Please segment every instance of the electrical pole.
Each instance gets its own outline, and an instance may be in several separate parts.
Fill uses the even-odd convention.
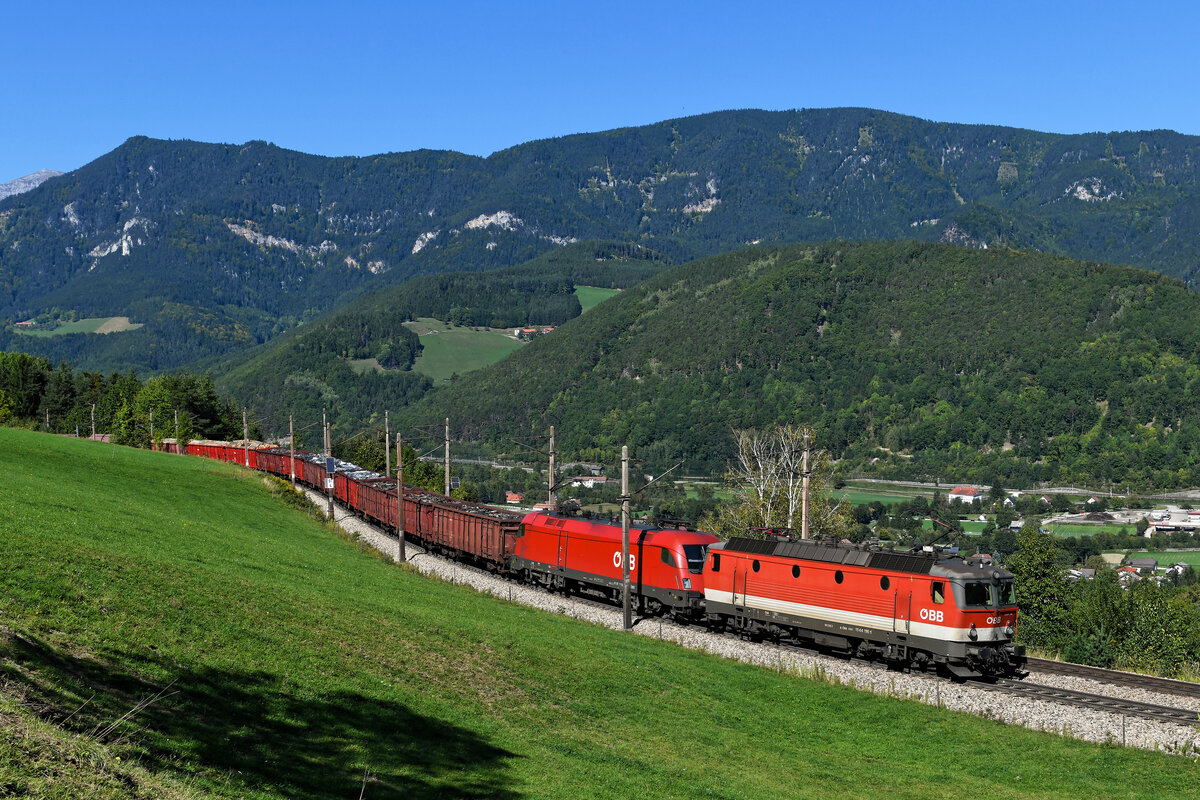
[[[444,483],[446,496],[450,496],[450,449],[449,426],[449,419],[445,417],[445,440],[444,463],[444,470],[445,478]]]
[[[630,502],[628,476],[629,462],[627,444],[622,449],[621,499],[622,503],[622,577],[623,581],[622,598],[625,631],[632,630],[632,618],[630,600]]]
[[[810,478],[809,461],[810,452],[809,439],[809,434],[805,432],[803,440],[802,483],[801,540],[809,539],[809,482]]]
[[[94,402],[91,406],[91,439],[94,440],[96,435],[95,428],[95,405]]]
[[[294,420],[293,416],[289,415],[289,435],[290,457],[290,466],[291,484],[294,491],[295,489],[296,479],[295,466]]]
[[[335,471],[327,469],[326,487],[328,503],[328,515],[331,522],[334,517],[333,494],[334,477]],[[326,422],[324,431],[326,458],[327,467],[332,459],[331,444],[331,426]]]
[[[552,509],[557,508],[555,493],[555,435],[554,426],[550,425],[549,467],[548,490],[548,500]]]
[[[406,560],[405,523],[405,514],[403,484],[402,437],[398,433],[396,437],[397,467],[397,521],[398,543],[398,561],[403,564]]]
[[[153,406],[150,407],[149,414],[149,420],[150,438],[151,450],[155,449],[154,442]],[[48,422],[48,415],[47,420]]]
[[[184,454],[179,439],[179,431],[178,410],[174,409],[174,423],[177,454]]]
[[[390,445],[391,441],[388,411],[385,409],[385,435],[384,440],[385,462],[385,476],[391,476],[391,469],[390,465],[391,461],[390,455],[391,451]]]
[[[247,411],[244,407],[243,412],[243,430],[244,456],[245,466],[249,468],[250,462],[248,452],[248,420]]]

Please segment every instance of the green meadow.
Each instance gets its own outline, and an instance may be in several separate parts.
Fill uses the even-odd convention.
[[[577,298],[583,311],[586,311],[604,301],[620,293],[620,289],[613,289],[585,286],[577,286],[575,292]]]
[[[1190,796],[1200,781],[1196,760],[1084,743],[730,661],[525,608],[389,564],[334,532],[280,482],[226,464],[0,428],[0,449],[10,467],[0,497],[0,795],[57,798],[669,798],[1063,798],[1177,798]]]
[[[521,343],[509,335],[511,331],[452,326],[434,319],[422,318],[406,325],[419,334],[422,350],[412,368],[436,382],[447,381],[453,374],[463,374],[495,363],[521,347]]]
[[[1200,570],[1200,550],[1190,550],[1188,551],[1130,551],[1129,559],[1149,557],[1156,559],[1161,569],[1181,562],[1189,564]]]
[[[134,330],[144,326],[140,323],[132,323],[129,317],[87,318],[63,324],[52,330],[37,330],[25,331],[19,328],[15,330],[27,335],[41,337],[49,337],[77,333],[91,333],[102,334]]]

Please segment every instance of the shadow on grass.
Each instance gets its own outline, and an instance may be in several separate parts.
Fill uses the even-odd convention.
[[[519,794],[509,786],[508,762],[516,756],[492,745],[473,732],[416,713],[398,703],[344,691],[305,697],[281,676],[259,672],[202,670],[183,674],[167,688],[136,676],[170,671],[164,663],[139,656],[114,652],[84,657],[71,656],[33,639],[0,632],[0,677],[21,683],[30,692],[23,700],[45,720],[96,736],[148,698],[160,697],[101,736],[120,753],[132,755],[148,769],[182,773],[220,793],[258,791],[290,798],[355,798],[363,788],[364,769],[368,774],[364,798],[517,798]]]

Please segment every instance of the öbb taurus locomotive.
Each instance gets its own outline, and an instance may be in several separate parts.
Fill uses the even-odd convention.
[[[938,551],[902,552],[776,537],[769,539],[735,538],[725,542],[701,532],[633,526],[630,530],[631,596],[642,612],[733,631],[755,639],[797,642],[910,669],[941,670],[959,678],[1021,674],[1025,648],[1014,644],[1018,615],[1013,576],[1007,571]],[[547,589],[617,599],[622,583],[621,528],[612,523],[537,511],[526,514],[460,501],[430,491],[404,486],[404,533],[431,550]],[[225,442],[197,442],[187,445],[187,453],[248,465],[322,489],[327,475],[324,457],[269,448],[250,449]],[[340,460],[334,467],[334,496],[355,513],[391,529],[399,522],[396,481]]]

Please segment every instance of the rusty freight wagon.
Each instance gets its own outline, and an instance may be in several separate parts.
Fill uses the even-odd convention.
[[[523,515],[511,511],[458,500],[432,492],[406,487],[405,493],[406,533],[410,530],[434,551],[477,562],[492,570],[506,571],[508,559],[521,532]]]

